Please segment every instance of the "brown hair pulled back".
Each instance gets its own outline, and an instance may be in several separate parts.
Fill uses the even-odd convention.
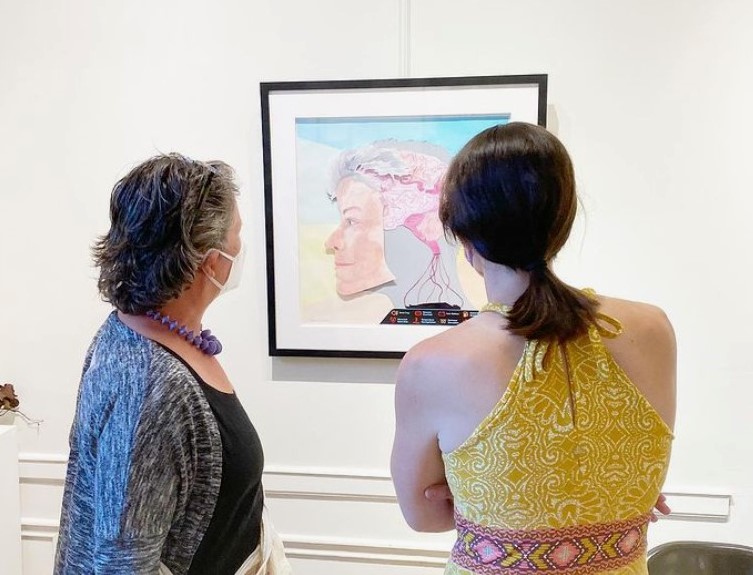
[[[529,339],[550,339],[567,340],[587,330],[589,324],[595,321],[597,302],[561,281],[545,264],[555,257],[568,238],[577,209],[574,172],[569,155],[560,140],[540,126],[517,122],[489,128],[471,139],[452,161],[446,175],[439,210],[439,216],[446,230],[456,238],[472,246],[484,259],[516,269],[530,271],[530,285],[514,304],[508,318],[508,330]]]

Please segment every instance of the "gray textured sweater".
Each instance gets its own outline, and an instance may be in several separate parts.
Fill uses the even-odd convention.
[[[58,546],[54,573],[62,575],[107,574],[156,574],[160,560],[176,575],[186,573],[211,518],[219,491],[222,471],[222,446],[215,418],[197,381],[180,361],[158,345],[125,326],[113,311],[96,335],[86,356],[70,438],[70,454],[62,508]]]

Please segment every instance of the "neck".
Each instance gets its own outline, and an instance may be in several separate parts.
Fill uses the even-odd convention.
[[[167,302],[159,309],[155,311],[168,315],[172,318],[179,321],[182,325],[186,325],[188,329],[197,333],[201,330],[203,315],[217,290],[208,281],[204,281],[201,277],[199,282],[195,282],[189,286],[177,297]]]
[[[529,273],[521,270],[515,270],[506,266],[487,261],[484,261],[483,268],[483,274],[488,302],[498,303],[512,306],[525,291],[529,285],[530,279]]]
[[[167,303],[158,310],[164,315],[167,315],[185,325],[188,329],[197,333],[201,330],[203,314],[206,308],[198,309],[192,305],[187,305],[178,298]]]

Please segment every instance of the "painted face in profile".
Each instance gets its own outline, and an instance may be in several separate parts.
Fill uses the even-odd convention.
[[[334,257],[336,276],[336,291],[342,296],[349,296],[380,285],[395,279],[386,264],[384,252],[384,208],[379,193],[365,183],[353,178],[345,178],[339,182],[335,192],[337,204],[340,214],[340,223],[333,233],[326,239],[325,247]]]

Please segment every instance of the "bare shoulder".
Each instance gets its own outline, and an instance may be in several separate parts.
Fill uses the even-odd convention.
[[[663,351],[668,348],[675,349],[675,335],[673,327],[669,318],[663,309],[655,305],[649,303],[633,301],[599,295],[600,311],[620,321],[623,326],[625,339],[642,346],[653,348],[658,345]]]
[[[620,299],[599,295],[601,312],[618,320],[623,325],[623,334],[619,337],[603,341],[618,364],[671,429],[674,425],[676,402],[676,377],[677,349],[674,329],[667,315],[661,308],[651,304]]]
[[[483,314],[417,344],[406,354],[399,368],[397,377],[398,393],[401,387],[410,388],[416,393],[429,396],[432,403],[445,403],[445,407],[457,407],[458,402],[467,401],[470,396],[479,394],[482,387],[489,387],[489,393],[498,394],[499,381],[506,381],[522,354],[523,339],[506,332],[496,314]],[[469,388],[474,388],[474,394],[467,394]]]
[[[430,391],[434,390],[445,382],[454,380],[456,374],[463,372],[471,360],[471,354],[458,353],[463,346],[464,335],[468,330],[467,321],[466,323],[419,342],[408,351],[401,362],[398,370],[397,379],[398,386],[409,386],[417,390]]]

